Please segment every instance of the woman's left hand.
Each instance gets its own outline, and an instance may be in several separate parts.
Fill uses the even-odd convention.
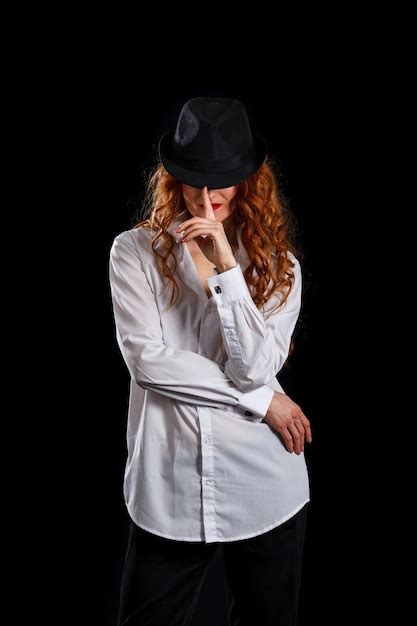
[[[222,222],[216,220],[212,206],[209,197],[207,187],[202,189],[205,217],[194,217],[183,222],[175,231],[183,234],[182,241],[188,241],[194,239],[206,257],[215,265],[219,272],[225,271],[234,267],[237,263],[223,226]]]

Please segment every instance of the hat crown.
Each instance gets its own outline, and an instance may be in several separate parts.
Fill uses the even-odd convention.
[[[164,134],[160,139],[158,145],[158,152],[161,162],[167,171],[181,182],[195,187],[224,188],[232,186],[250,177],[264,162],[267,152],[266,142],[259,136],[252,132],[245,108],[239,100],[231,98],[198,97],[190,99],[182,106],[175,129]]]
[[[175,150],[180,153],[184,163],[192,169],[200,168],[211,162],[213,171],[224,171],[225,167],[232,170],[243,159],[249,158],[254,152],[253,138],[246,110],[239,100],[230,98],[216,98],[200,97],[188,100],[181,109],[173,139]]]

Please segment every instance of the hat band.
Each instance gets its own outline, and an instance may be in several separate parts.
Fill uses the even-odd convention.
[[[246,154],[231,155],[221,158],[215,158],[209,159],[206,157],[203,159],[194,155],[186,154],[174,148],[174,158],[181,162],[181,165],[192,171],[203,171],[208,170],[214,173],[232,171],[239,167],[245,166],[248,161],[252,160],[255,156],[255,147],[252,145]]]

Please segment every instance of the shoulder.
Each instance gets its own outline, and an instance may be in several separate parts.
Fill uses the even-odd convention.
[[[286,259],[290,261],[290,268],[296,277],[297,276],[301,274],[301,265],[297,257],[289,250],[287,250],[282,253],[282,257],[280,258],[286,257]],[[274,267],[276,267],[275,263],[277,262],[277,258],[276,255],[273,255],[274,261]]]
[[[132,253],[136,251],[136,247],[133,239],[131,234],[131,230],[123,231],[114,237],[110,250],[110,257],[113,259],[118,256],[127,253]]]
[[[295,274],[301,274],[301,267],[300,263],[298,259],[292,252],[288,250],[287,253],[287,257],[293,264],[293,268],[292,268]]]
[[[110,254],[113,255],[121,249],[129,249],[142,259],[146,257],[148,254],[152,254],[152,241],[156,233],[154,231],[141,227],[138,228],[134,227],[134,228],[123,231],[114,237],[111,247]]]

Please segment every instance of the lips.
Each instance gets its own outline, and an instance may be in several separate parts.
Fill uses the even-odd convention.
[[[221,203],[212,203],[212,207],[214,211],[215,210],[219,209],[222,205]],[[205,206],[202,204],[198,205],[202,208]]]

